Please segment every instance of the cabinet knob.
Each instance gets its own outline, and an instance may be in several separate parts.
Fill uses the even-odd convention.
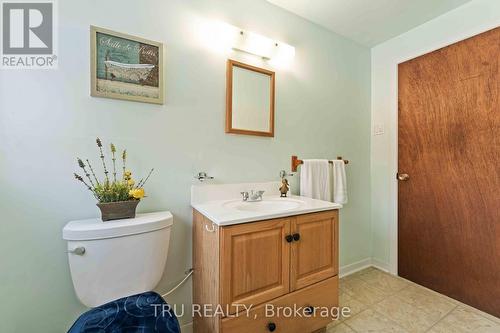
[[[286,235],[285,240],[289,243],[291,243],[294,239],[295,238],[291,235]]]
[[[274,332],[276,329],[276,324],[272,322],[268,323],[267,327],[270,332]]]
[[[294,235],[293,233],[293,240],[295,241],[299,241],[300,239],[300,235],[299,233],[295,233]]]

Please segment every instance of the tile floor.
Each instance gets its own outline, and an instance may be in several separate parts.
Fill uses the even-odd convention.
[[[480,333],[500,333],[500,319],[485,313],[409,281],[389,274],[374,268],[368,268],[340,279],[340,307],[349,306],[351,310],[351,316],[340,319],[328,326],[327,333],[363,333],[367,332],[400,333],[419,333],[423,332],[438,333],[463,333],[467,332]]]

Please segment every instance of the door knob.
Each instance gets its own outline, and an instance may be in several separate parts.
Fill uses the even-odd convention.
[[[409,180],[410,176],[408,174],[404,173],[398,173],[397,175],[397,179],[401,181],[405,181]]]
[[[285,239],[288,243],[291,243],[294,239],[292,235],[287,235],[286,234]]]
[[[293,233],[293,240],[295,241],[299,241],[300,239],[300,235],[299,233],[295,233],[294,235]]]

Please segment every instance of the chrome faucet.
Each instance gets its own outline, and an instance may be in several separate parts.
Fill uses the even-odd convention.
[[[241,191],[243,201],[253,202],[258,201],[262,201],[262,195],[263,195],[265,191],[259,190],[261,191],[257,191],[251,190],[250,193],[246,191],[242,192]]]

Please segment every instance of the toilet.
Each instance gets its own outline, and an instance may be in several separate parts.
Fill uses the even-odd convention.
[[[173,217],[169,211],[144,214],[138,214],[136,218],[104,222],[98,218],[74,221],[69,222],[63,229],[63,239],[67,241],[69,265],[74,289],[79,300],[88,307],[95,307],[120,298],[152,290],[157,286],[163,274],[167,258],[171,228],[173,223]]]

